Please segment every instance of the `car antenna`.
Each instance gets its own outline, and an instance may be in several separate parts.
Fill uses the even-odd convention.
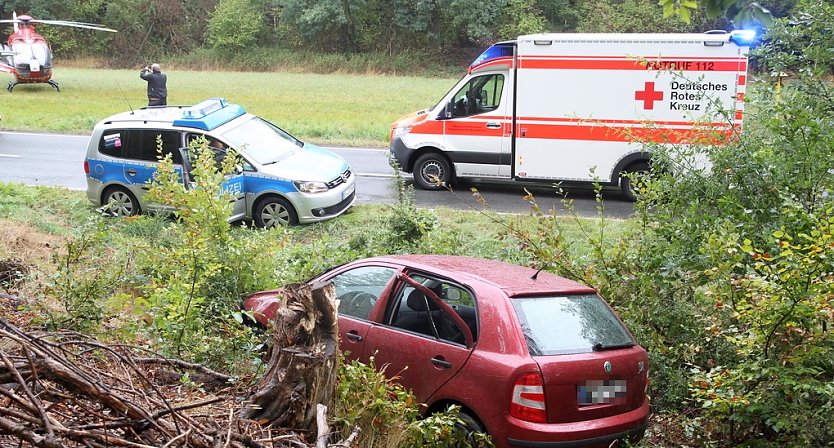
[[[541,272],[550,265],[550,261],[549,261],[545,263],[531,276],[531,279],[536,280],[540,272]]]
[[[121,89],[121,85],[118,81],[117,83],[117,86],[119,89],[122,95],[130,110],[130,114],[133,115],[134,113],[134,111],[131,105],[122,88]]]

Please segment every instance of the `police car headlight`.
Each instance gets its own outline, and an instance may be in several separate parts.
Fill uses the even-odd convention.
[[[410,132],[412,128],[410,127],[412,126],[399,126],[393,128],[393,132],[392,133],[393,137],[400,137]]]
[[[304,181],[296,181],[294,183],[297,189],[302,192],[307,193],[319,193],[328,191],[328,187],[324,182]]]

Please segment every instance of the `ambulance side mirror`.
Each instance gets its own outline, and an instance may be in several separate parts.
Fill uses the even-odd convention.
[[[449,100],[451,101],[447,102],[442,113],[442,116],[439,118],[445,119],[449,119],[453,117],[454,104],[454,100]]]

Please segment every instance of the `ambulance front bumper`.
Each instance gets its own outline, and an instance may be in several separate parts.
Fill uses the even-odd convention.
[[[400,137],[396,137],[391,140],[389,148],[389,156],[398,163],[401,170],[407,173],[411,173],[413,166],[412,156],[415,150],[406,146]]]

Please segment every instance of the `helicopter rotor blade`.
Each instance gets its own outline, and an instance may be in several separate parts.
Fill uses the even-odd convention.
[[[111,32],[117,32],[117,30],[105,27],[103,25],[87,23],[70,21],[56,20],[44,20],[34,19],[30,21],[33,23],[40,23],[56,25],[65,26],[70,26],[80,28]]]

